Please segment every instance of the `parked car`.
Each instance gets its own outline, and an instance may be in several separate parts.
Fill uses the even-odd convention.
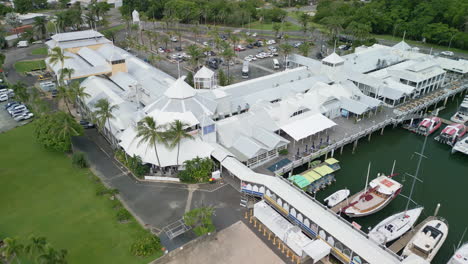
[[[28,41],[19,41],[17,45],[18,48],[24,48],[29,46],[29,45]]]
[[[257,33],[253,33],[252,36],[252,37],[256,37],[257,35]]]
[[[293,45],[296,49],[297,48],[303,44],[303,42],[296,42],[298,43],[294,43]]]
[[[26,106],[24,105],[17,105],[7,111],[10,113],[11,116],[14,112],[27,110]]]
[[[266,41],[267,46],[268,45],[271,45],[276,44],[276,41],[274,40],[270,40]]]
[[[172,42],[176,42],[179,40],[175,37],[171,37],[170,39]]]
[[[89,122],[90,121],[84,120],[80,120],[79,123],[83,128],[87,129],[94,128],[95,126],[94,124]]]
[[[224,35],[220,35],[220,38],[225,41],[227,40],[227,37]]]
[[[450,51],[443,51],[439,54],[446,56],[454,56],[454,52]]]
[[[34,114],[30,112],[28,112],[21,114],[14,118],[14,120],[19,122],[20,121],[26,120],[31,118],[35,115]]]
[[[206,56],[216,56],[217,54],[213,51],[205,51],[203,54]]]
[[[237,45],[234,49],[236,51],[244,51],[247,49],[241,45]]]
[[[245,46],[250,49],[254,48],[255,47],[251,44],[249,44]]]
[[[8,100],[9,98],[7,94],[1,94],[0,97],[0,102],[3,102]]]
[[[202,43],[204,46],[209,46],[209,43],[205,41]]]
[[[19,104],[19,103],[15,101],[10,101],[12,102],[8,102],[4,107],[6,109],[15,104]]]
[[[54,89],[50,91],[52,92],[51,93],[52,97],[56,97],[58,93],[58,90]]]
[[[182,48],[180,47],[175,47],[175,50],[180,52],[181,50],[182,52]]]

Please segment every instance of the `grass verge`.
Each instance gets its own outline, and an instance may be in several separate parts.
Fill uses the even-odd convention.
[[[49,152],[36,143],[33,137],[33,125],[26,125],[0,135],[0,159],[2,163],[0,170],[0,184],[2,188],[0,192],[0,213],[0,238],[9,237],[20,237],[23,241],[31,235],[44,236],[55,248],[68,250],[68,263],[77,263],[98,264],[105,263],[146,263],[162,254],[161,252],[149,257],[135,257],[130,252],[130,247],[133,242],[147,233],[132,217],[129,222],[124,224],[118,223],[116,218],[117,210],[113,208],[113,202],[105,196],[96,196],[96,189],[95,176],[87,169],[77,169],[72,166],[70,158],[61,153]]]
[[[31,51],[31,54],[34,55],[47,55],[48,53],[48,51],[46,47],[40,47],[42,48],[37,48]]]
[[[20,61],[15,63],[14,66],[15,70],[19,73],[23,74],[26,72],[28,72],[34,70],[44,69],[46,68],[45,61],[43,60],[33,60],[29,61]]]

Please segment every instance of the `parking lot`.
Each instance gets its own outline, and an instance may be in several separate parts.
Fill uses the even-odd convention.
[[[6,102],[2,102],[1,104],[0,102],[0,133],[2,133],[14,128],[25,124],[29,122],[29,120],[21,121],[19,122],[15,121],[5,109]]]

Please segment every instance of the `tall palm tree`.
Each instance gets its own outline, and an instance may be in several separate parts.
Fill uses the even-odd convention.
[[[30,244],[25,247],[25,251],[30,255],[31,258],[34,255],[38,254],[42,254],[44,252],[47,242],[45,237],[39,237],[31,236],[30,239]]]
[[[57,128],[54,132],[59,138],[64,139],[68,139],[72,137],[73,136],[78,136],[82,134],[82,129],[72,115],[62,112],[58,112],[56,113],[61,113],[56,116],[58,117],[54,121],[61,125],[60,126],[56,126]]]
[[[67,251],[62,249],[63,250],[58,251],[53,248],[48,244],[47,244],[44,251],[41,255],[38,256],[37,261],[40,264],[65,264],[67,263],[66,259]]]
[[[180,165],[179,164],[180,142],[184,139],[193,139],[194,137],[185,130],[190,126],[188,124],[183,122],[179,120],[175,120],[174,122],[170,124],[170,127],[168,131],[168,137],[171,142],[169,146],[173,149],[176,145],[177,147],[177,158],[176,165]]]
[[[158,125],[154,119],[149,116],[147,116],[137,123],[137,134],[136,138],[140,138],[138,145],[143,143],[147,143],[154,148],[159,168],[161,168],[161,163],[159,157],[157,146],[158,143],[162,143],[167,144],[167,139],[166,132],[163,132],[164,126]]]
[[[233,58],[235,55],[234,51],[227,42],[223,42],[222,47],[223,51],[221,54],[227,65],[227,68],[228,72],[227,74],[229,80],[230,78],[230,63]]]
[[[16,238],[8,238],[10,237],[3,239],[4,245],[4,246],[0,248],[0,254],[4,256],[7,261],[6,263],[10,263],[16,258],[23,252],[24,246],[21,244],[19,244]]]
[[[198,64],[202,54],[200,50],[196,45],[193,44],[187,47],[187,54],[191,56],[189,62],[192,66],[193,67],[197,67],[198,69]]]
[[[285,43],[280,45],[280,51],[284,56],[285,68],[286,70],[288,65],[287,60],[290,53],[291,55],[292,49],[293,51],[293,46],[287,43]]]
[[[111,140],[111,144],[114,144],[114,140],[112,138],[112,129],[110,123],[110,119],[111,119],[115,118],[112,112],[120,108],[119,107],[118,105],[111,105],[109,101],[107,99],[103,98],[97,101],[95,105],[96,110],[95,110],[93,114],[96,122],[100,128],[101,129],[101,133],[104,133],[104,129],[106,124],[106,122],[109,128],[109,139]]]
[[[70,94],[67,88],[63,85],[59,85],[57,88],[57,97],[58,102],[63,101],[65,104],[67,108],[69,114],[71,114],[70,108],[68,102],[70,98],[69,99]]]
[[[76,106],[76,102],[79,101],[83,102],[83,99],[86,98],[90,97],[90,93],[89,95],[85,90],[86,88],[82,86],[80,86],[80,83],[76,81],[73,81],[69,87],[69,97],[75,106]]]
[[[63,68],[59,70],[59,83],[64,83],[64,78],[67,77],[68,77],[68,81],[69,79],[70,81],[71,77],[75,71],[74,69],[70,68]]]
[[[49,63],[55,66],[58,62],[61,65],[60,72],[63,70],[65,60],[70,58],[70,57],[65,55],[63,51],[60,47],[54,47],[49,54]]]
[[[33,27],[37,34],[38,33],[39,33],[41,37],[41,39],[45,39],[46,33],[47,33],[47,29],[46,24],[47,26],[47,21],[45,17],[41,16],[34,18],[34,22]]]

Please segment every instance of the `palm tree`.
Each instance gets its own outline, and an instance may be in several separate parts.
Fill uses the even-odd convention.
[[[63,51],[60,47],[54,47],[49,54],[49,63],[55,66],[59,62],[61,66],[60,71],[62,71],[64,67],[64,62],[65,60],[70,58],[70,57],[65,55]]]
[[[3,239],[4,245],[4,246],[0,248],[0,252],[5,258],[7,262],[5,263],[10,263],[23,252],[24,245],[20,244],[19,244],[16,238],[8,238],[10,237]]]
[[[165,36],[162,36],[161,40],[164,44],[165,45],[165,49],[167,49],[169,41],[170,41],[170,39],[167,35],[163,35]]]
[[[89,95],[85,90],[86,88],[82,86],[80,86],[80,83],[76,81],[73,81],[69,87],[69,97],[75,106],[77,101],[83,102],[83,99],[86,98],[90,97],[90,93]]]
[[[95,105],[96,110],[95,110],[93,114],[96,122],[100,128],[101,129],[101,133],[104,133],[105,126],[106,122],[109,128],[109,140],[110,138],[112,144],[114,144],[114,140],[112,138],[112,129],[110,123],[110,119],[114,119],[113,111],[119,109],[119,105],[111,105],[109,101],[107,99],[103,98],[97,101]]]
[[[200,50],[196,45],[193,44],[187,47],[187,54],[192,57],[190,57],[190,61],[189,61],[193,68],[194,67],[196,66],[198,69],[198,64],[202,54]]]
[[[310,20],[310,16],[309,15],[305,13],[301,13],[301,15],[299,17],[299,21],[301,25],[304,36],[304,40],[306,39],[306,35],[308,28],[308,24]]]
[[[71,79],[71,77],[75,71],[74,69],[70,68],[61,68],[63,69],[59,70],[59,77],[60,83],[63,83],[65,75],[67,77],[68,77],[69,82]]]
[[[79,129],[82,129],[77,123],[73,116],[64,112],[59,112],[57,113],[61,113],[55,121],[56,122],[60,124],[60,126],[58,126],[56,131],[54,131],[58,136],[58,137],[62,139],[66,139],[71,137],[74,136],[78,136],[83,132]]]
[[[30,255],[31,258],[34,255],[38,254],[42,254],[44,252],[46,244],[47,244],[46,239],[45,237],[39,237],[31,236],[30,239],[30,244],[25,247],[25,251]]]
[[[166,144],[166,134],[163,130],[164,126],[156,124],[156,122],[151,116],[147,116],[137,123],[137,134],[136,138],[140,138],[138,145],[143,143],[147,143],[154,148],[159,168],[161,168],[161,165],[158,153],[157,146],[158,143],[162,143]]]
[[[58,251],[53,248],[48,244],[47,244],[44,251],[41,255],[38,256],[37,261],[40,264],[65,264],[67,263],[66,259],[67,251],[62,249],[63,250]]]
[[[224,59],[227,64],[227,68],[228,72],[227,77],[228,75],[228,79],[230,79],[230,62],[233,58],[235,55],[233,50],[227,42],[223,42],[222,46],[223,50],[223,51],[221,54],[221,55]]]
[[[175,120],[174,122],[170,124],[170,127],[168,131],[168,138],[169,138],[171,142],[169,146],[173,149],[177,144],[177,158],[176,165],[180,165],[179,164],[180,142],[184,139],[193,139],[193,136],[186,131],[186,130],[189,126],[188,124],[183,122],[179,120]]]
[[[41,39],[45,39],[45,34],[46,36],[47,29],[46,24],[47,26],[47,21],[45,17],[41,16],[34,18],[34,22],[33,27],[36,32],[40,34],[41,38]]]
[[[294,47],[287,43],[285,43],[280,45],[280,50],[283,55],[284,55],[285,66],[286,70],[288,65],[287,61],[289,54],[292,52],[293,48]]]
[[[57,100],[60,102],[62,99],[65,104],[69,113],[70,115],[71,113],[70,108],[68,102],[70,98],[69,99],[70,94],[67,88],[63,85],[59,85],[57,88]]]
[[[299,46],[299,50],[301,55],[307,57],[309,54],[311,47],[310,42],[305,42]]]

